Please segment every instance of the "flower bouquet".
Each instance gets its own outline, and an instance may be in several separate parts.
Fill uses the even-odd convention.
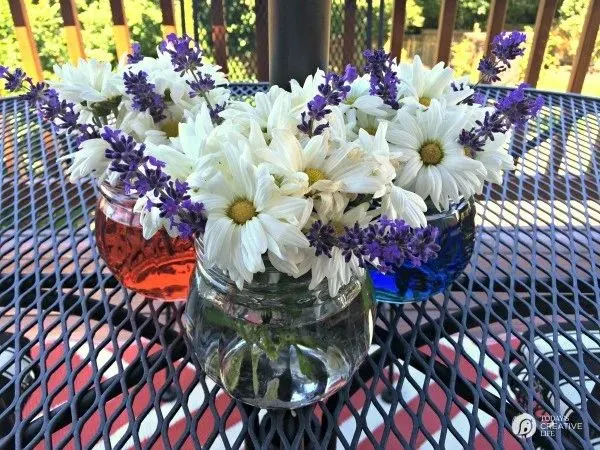
[[[316,72],[301,83],[292,79],[290,92],[275,85],[246,102],[231,100],[224,75],[204,60],[197,44],[189,38],[170,35],[158,48],[158,58],[142,58],[138,48],[115,70],[96,61],[57,69],[60,82],[34,84],[20,71],[1,70],[9,89],[28,88],[25,95],[58,130],[76,135],[79,147],[68,168],[72,180],[92,175],[136,198],[133,206],[147,240],[165,231],[172,239],[195,239],[196,264],[186,308],[186,329],[204,371],[238,399],[262,407],[298,407],[324,398],[342,387],[357,369],[370,347],[374,316],[370,273],[383,291],[390,279],[395,283],[454,249],[444,248],[446,228],[431,225],[432,217],[452,215],[466,206],[473,214],[472,197],[481,192],[484,181],[500,182],[503,170],[512,168],[512,159],[503,147],[509,130],[534,116],[541,106],[540,100],[527,97],[523,85],[490,107],[464,80],[454,80],[451,70],[440,63],[428,71],[417,56],[412,64],[398,64],[382,50],[365,51],[364,75],[348,65],[342,74]],[[486,81],[494,81],[521,51],[522,35],[515,33],[496,37],[492,54],[479,64]]]

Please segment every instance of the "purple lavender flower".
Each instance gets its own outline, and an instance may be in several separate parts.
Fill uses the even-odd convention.
[[[162,203],[160,207],[160,216],[167,218],[172,220],[177,213],[182,202],[190,199],[188,192],[188,184],[179,180],[169,181],[165,186],[163,190],[160,194],[160,199]]]
[[[437,242],[439,234],[439,228],[429,226],[424,228],[414,230],[412,239],[409,246],[410,250],[409,258],[412,265],[418,267],[432,259],[437,258],[438,253],[441,248]]]
[[[524,54],[525,49],[519,46],[526,41],[526,35],[521,32],[513,31],[515,32],[504,32],[497,35],[493,38],[491,51],[494,56],[508,67],[510,67],[510,61],[515,59],[519,56],[525,55]]]
[[[325,100],[327,105],[339,105],[347,96],[351,88],[351,83],[355,81],[358,75],[355,67],[348,64],[345,69],[344,73],[341,77],[333,72],[326,73],[324,83],[319,85],[318,90]]]
[[[132,51],[131,53],[127,55],[127,64],[134,64],[139,62],[143,60],[143,56],[141,50],[141,45],[138,43],[133,43],[132,46]]]
[[[491,54],[484,57],[480,60],[478,67],[480,74],[481,81],[485,83],[492,83],[500,80],[499,75],[511,66],[509,62],[523,55],[525,50],[521,45],[526,41],[526,34],[519,32],[504,32],[495,36],[492,42],[491,50]]]
[[[314,127],[314,123],[322,120],[332,111],[326,106],[337,106],[346,98],[351,88],[351,83],[357,78],[357,71],[353,66],[347,65],[343,75],[341,76],[331,72],[325,75],[324,83],[320,84],[318,88],[319,93],[312,100],[307,103],[307,111],[301,113],[301,122],[297,128],[302,132],[312,136],[321,134],[330,125],[327,123],[322,123]]]
[[[134,169],[124,173],[121,178],[123,181],[126,191],[129,192],[135,190],[139,196],[143,196],[150,192],[152,192],[154,196],[161,196],[161,190],[168,184],[170,177],[164,173],[161,166],[153,167],[148,164],[139,163]],[[142,144],[141,149],[143,154],[144,147]],[[145,161],[143,155],[140,161]],[[132,162],[135,158],[131,158]]]
[[[477,126],[467,130],[463,129],[459,136],[458,141],[473,157],[475,152],[483,150],[487,140],[494,141],[494,135],[498,133],[505,133],[509,130],[511,126],[519,127],[523,127],[527,121],[531,119],[537,115],[543,106],[544,102],[541,96],[534,97],[526,96],[525,88],[529,85],[523,83],[494,105],[496,109],[492,112],[487,111],[482,119],[475,122]]]
[[[496,104],[497,111],[503,115],[507,122],[517,127],[523,127],[526,122],[539,113],[544,104],[542,96],[532,97],[526,96],[525,89],[529,86],[525,83],[523,83]]]
[[[383,217],[376,223],[370,225],[366,238],[366,251],[368,258],[372,261],[377,261],[377,268],[382,272],[389,272],[402,265],[410,254],[410,244],[413,232],[411,228],[402,220],[390,220]]]
[[[382,272],[392,271],[407,262],[416,265],[420,265],[437,256],[440,247],[436,242],[439,232],[436,228],[413,229],[401,220],[390,220],[383,217],[365,227],[355,224],[351,227],[345,227],[344,233],[340,236],[336,236],[334,228],[329,224],[324,224],[320,221],[315,222],[307,234],[310,245],[315,248],[315,255],[326,254],[329,258],[334,247],[339,247],[347,263],[354,257],[362,268],[372,263]]]
[[[224,119],[220,117],[220,113],[225,110],[226,105],[224,104],[217,104],[213,107],[209,107],[209,114],[211,118],[212,123],[216,125],[222,124],[223,120]]]
[[[159,46],[159,50],[170,55],[172,64],[176,72],[181,72],[182,77],[186,71],[192,72],[202,66],[202,52],[197,44],[193,39],[186,35],[184,35],[180,38],[171,32]]]
[[[346,262],[349,262],[354,255],[357,258],[361,267],[364,267],[365,263],[365,256],[367,252],[365,245],[365,231],[362,229],[357,222],[353,227],[345,227],[345,233],[339,239],[338,245],[341,249]]]
[[[215,81],[210,75],[200,74],[197,80],[187,82],[191,89],[190,94],[189,94],[191,98],[198,96],[203,96],[207,94],[211,90],[215,87]]]
[[[481,81],[490,84],[500,80],[499,74],[505,71],[506,67],[499,64],[496,60],[489,56],[488,56],[481,59],[478,66],[478,70],[480,73]]]
[[[20,90],[23,86],[24,81],[27,80],[31,81],[23,70],[19,68],[16,69],[11,73],[9,69],[4,66],[0,66],[0,78],[3,78],[5,81],[5,87],[7,91],[14,92]]]
[[[123,76],[126,93],[132,97],[132,107],[143,112],[148,111],[155,123],[159,122],[165,118],[164,112],[166,108],[164,98],[154,91],[155,85],[148,81],[148,74],[142,71],[135,74],[130,71],[123,74]]]
[[[105,157],[111,160],[109,168],[113,171],[121,174],[121,179],[128,187],[134,187],[134,180],[137,176],[138,169],[149,159],[144,155],[145,145],[136,143],[133,137],[126,135],[119,130],[115,130],[107,126],[102,130],[101,137],[111,146],[105,150]]]
[[[188,199],[181,202],[179,213],[179,221],[176,225],[181,236],[185,238],[188,238],[195,234],[199,234],[204,233],[206,222],[205,211],[203,203],[193,201]]]
[[[38,101],[38,108],[42,118],[51,122],[57,127],[68,131],[69,132],[75,131],[78,126],[79,113],[74,109],[75,105],[71,102],[64,100],[61,101],[57,92],[53,89],[48,89]]]
[[[324,224],[321,220],[317,220],[311,227],[307,235],[310,246],[315,248],[315,253],[318,257],[323,254],[331,258],[331,252],[337,243],[337,239],[335,235],[335,230],[331,224]]]
[[[393,65],[391,56],[381,49],[375,50],[365,50],[363,54],[367,61],[364,70],[370,74],[370,94],[378,96],[388,105],[394,109],[399,109],[400,106],[397,100],[399,80],[396,73],[391,66]]]

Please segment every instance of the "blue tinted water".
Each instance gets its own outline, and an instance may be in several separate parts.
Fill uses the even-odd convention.
[[[376,297],[378,301],[394,303],[402,303],[426,300],[431,296],[444,291],[454,281],[467,265],[471,257],[473,250],[475,231],[475,210],[474,201],[470,199],[462,202],[447,212],[441,213],[430,209],[427,214],[428,224],[438,227],[441,231],[437,241],[441,248],[437,258],[419,267],[407,264],[396,270],[396,273],[382,274],[373,269],[370,274],[372,279]]]

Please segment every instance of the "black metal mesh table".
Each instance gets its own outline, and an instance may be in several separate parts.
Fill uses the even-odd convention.
[[[348,387],[327,402],[291,413],[258,411],[233,401],[201,373],[181,331],[181,305],[151,302],[124,290],[108,272],[95,249],[93,222],[96,191],[92,183],[68,184],[57,156],[74,150],[71,142],[52,133],[24,103],[10,98],[0,102],[2,149],[0,208],[0,448],[138,448],[267,448],[271,446],[315,448],[439,448],[591,447],[600,437],[600,195],[600,100],[578,96],[543,93],[547,104],[538,120],[516,134],[511,144],[517,167],[501,186],[488,187],[477,205],[479,230],[472,262],[450,291],[423,304],[390,307],[381,305],[371,354]],[[517,437],[511,426],[514,417],[526,411],[540,421],[532,438]],[[242,96],[265,86],[235,85],[235,92]],[[483,90],[496,97],[502,89]]]

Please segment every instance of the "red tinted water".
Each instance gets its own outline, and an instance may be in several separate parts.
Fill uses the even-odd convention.
[[[192,240],[169,237],[165,230],[161,230],[148,240],[144,239],[139,221],[132,220],[133,216],[128,214],[124,217],[114,214],[108,217],[100,206],[96,210],[95,222],[97,246],[107,266],[119,281],[126,287],[144,296],[167,301],[185,300],[187,297],[191,275],[196,263],[196,256]]]

